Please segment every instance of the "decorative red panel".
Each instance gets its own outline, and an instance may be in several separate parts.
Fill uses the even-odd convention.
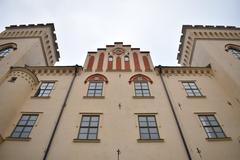
[[[145,71],[151,71],[150,64],[149,65],[148,57],[147,56],[143,56],[143,60],[145,68]]]
[[[134,51],[133,56],[134,61],[135,71],[141,71],[139,61],[138,56],[136,52],[135,53]]]
[[[122,58],[118,57],[116,59],[116,70],[121,70],[121,59]]]
[[[113,68],[113,58],[114,57],[110,56],[109,55],[108,60],[107,70],[110,70],[110,72]]]
[[[130,83],[133,81],[150,81],[148,82],[153,83],[153,81],[151,80],[152,79],[147,76],[142,74],[135,74],[137,75],[133,75],[129,80],[129,84]]]
[[[126,71],[130,71],[130,65],[129,61],[125,61],[125,69]]]
[[[90,75],[89,78],[88,76],[84,82],[85,83],[87,83],[89,81],[106,81],[104,82],[108,83],[108,81],[107,77],[101,74],[92,74],[94,75]]]
[[[102,71],[103,69],[104,53],[100,53],[98,61],[97,70],[95,71]]]
[[[90,56],[87,66],[87,71],[91,71],[94,63],[94,56]]]

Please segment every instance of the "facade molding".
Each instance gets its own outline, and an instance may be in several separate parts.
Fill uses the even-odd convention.
[[[108,81],[107,77],[101,74],[95,74],[88,76],[84,82],[85,83],[87,83],[89,81],[105,81],[103,82],[108,83]]]
[[[133,75],[129,80],[129,84],[130,83],[137,80],[142,80],[150,82],[152,84],[153,83],[152,79],[145,75],[141,74],[135,74],[137,75]]]

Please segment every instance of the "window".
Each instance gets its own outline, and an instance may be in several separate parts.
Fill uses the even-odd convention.
[[[87,95],[88,96],[92,97],[97,96],[102,96],[103,86],[103,82],[101,81],[99,82],[90,82],[89,85]]]
[[[11,137],[16,138],[28,138],[31,131],[38,117],[38,114],[23,114],[20,119],[14,130],[11,135]]]
[[[200,91],[196,85],[195,82],[182,82],[183,85],[186,92],[188,96],[202,96],[201,92]]]
[[[2,58],[6,56],[15,49],[11,47],[9,47],[7,48],[1,49],[0,52],[0,58]]]
[[[226,137],[222,129],[214,115],[199,115],[199,118],[203,126],[208,137],[209,138],[224,138]]]
[[[150,96],[150,93],[148,83],[144,81],[136,81],[138,82],[134,82],[135,90],[135,96]]]
[[[42,83],[35,95],[37,97],[48,97],[53,89],[54,85],[54,82],[42,82]]]
[[[124,61],[129,61],[129,57],[128,56],[124,56]]]
[[[113,56],[109,56],[108,59],[108,61],[113,61]]]
[[[82,118],[79,132],[78,137],[78,139],[97,139],[98,128],[99,124],[99,115],[83,115]]]
[[[156,120],[154,115],[139,115],[138,118],[139,123],[140,139],[160,139],[157,126]]]
[[[240,60],[240,49],[236,48],[229,48],[227,49],[228,53],[232,54],[233,56]]]

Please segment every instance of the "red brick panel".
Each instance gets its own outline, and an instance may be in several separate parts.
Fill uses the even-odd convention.
[[[148,59],[148,57],[147,56],[143,56],[143,60],[145,69],[145,71],[151,71],[150,65]]]
[[[129,57],[125,58],[127,57],[124,57],[124,61],[125,69],[126,71],[130,71],[130,68]],[[128,59],[128,60],[127,61],[127,59]]]
[[[92,71],[92,69],[94,62],[94,56],[90,56],[87,66],[87,70],[86,68],[87,71]]]
[[[110,60],[108,59],[107,71],[108,70],[112,70],[113,68],[113,57],[108,57],[112,59]]]
[[[121,58],[119,57],[117,57],[116,62],[116,70],[121,70]]]
[[[141,71],[139,61],[138,56],[136,52],[135,53],[134,51],[133,56],[134,61],[135,71]]]
[[[95,71],[102,71],[103,69],[104,53],[100,53],[100,55],[98,61],[97,70]]]

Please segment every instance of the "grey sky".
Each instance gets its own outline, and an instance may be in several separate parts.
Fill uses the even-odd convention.
[[[144,51],[150,51],[154,65],[177,65],[176,59],[181,32],[182,24],[203,25],[229,25],[240,26],[239,0],[0,0],[0,8],[1,12],[0,19],[0,30],[3,31],[5,26],[13,24],[17,25],[21,24],[54,23],[56,31],[60,54],[61,58],[57,65],[74,65],[76,64],[83,65],[86,56],[88,51],[96,51],[97,48],[102,48],[108,44],[112,44],[116,41],[121,41],[125,44],[130,44],[134,47],[137,47]]]

